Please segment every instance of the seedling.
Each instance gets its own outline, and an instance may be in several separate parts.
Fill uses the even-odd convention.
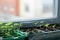
[[[34,25],[37,25],[38,23],[39,22],[35,22]]]
[[[21,26],[24,24],[20,23],[20,27]]]
[[[56,24],[51,27],[55,28],[56,26]]]
[[[8,26],[12,24],[12,22],[8,22],[4,25]]]
[[[18,23],[14,23],[14,26],[18,26],[19,24]]]
[[[49,24],[45,24],[44,26],[46,27],[46,31],[48,31],[48,29],[47,29],[49,26]]]
[[[15,29],[19,27],[19,23],[14,23],[14,25]]]
[[[40,24],[39,26],[41,29],[42,25],[43,27],[44,21],[40,21],[39,24]]]
[[[14,23],[14,24],[12,22],[8,22],[3,25],[3,23],[2,22],[0,23],[0,35],[1,37],[12,37],[12,36],[17,35],[18,36],[18,35],[17,35],[18,33],[16,32],[16,30],[19,30],[19,29],[16,29],[19,25],[18,23]],[[16,32],[17,34],[12,35],[13,34],[13,32]],[[20,24],[20,26],[22,25]],[[15,29],[16,29],[16,30]],[[15,30],[15,31],[14,31]],[[13,32],[12,31],[13,31]]]
[[[0,25],[4,23],[2,22],[0,22]]]
[[[45,24],[45,27],[48,28],[49,26],[49,24]]]
[[[56,24],[55,24],[53,25],[52,26],[53,30],[56,30],[55,26],[56,28]]]
[[[41,21],[39,22],[43,24],[44,22],[45,21]]]
[[[0,30],[1,28],[0,33],[1,33],[0,36],[2,35],[3,37],[7,37],[11,36],[10,33],[10,31],[13,29],[9,26],[13,23],[9,22],[8,22],[4,24],[2,22],[1,25]]]

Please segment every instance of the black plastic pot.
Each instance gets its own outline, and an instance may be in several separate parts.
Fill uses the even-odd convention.
[[[25,40],[25,37],[24,36],[20,36],[20,37],[8,38],[0,38],[0,40]]]
[[[29,36],[29,40],[55,40],[60,39],[60,30],[57,31],[56,31],[44,32],[40,33],[39,31],[39,33],[31,34]]]

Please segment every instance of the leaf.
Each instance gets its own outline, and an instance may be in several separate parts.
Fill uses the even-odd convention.
[[[22,23],[20,23],[20,26],[22,26]]]
[[[14,23],[14,26],[18,26],[19,24],[18,23]]]
[[[51,26],[54,28],[56,25]]]
[[[9,26],[3,26],[0,28],[5,29],[9,28],[7,27]]]
[[[6,33],[5,34],[6,37],[11,37],[10,32],[8,32]]]
[[[44,23],[44,21],[40,21],[40,23]]]
[[[33,24],[37,25],[39,23],[37,22]]]
[[[46,28],[50,25],[49,24],[45,24]]]
[[[12,23],[13,22],[8,22],[4,25],[11,25]]]
[[[3,22],[0,22],[0,24],[3,24]]]

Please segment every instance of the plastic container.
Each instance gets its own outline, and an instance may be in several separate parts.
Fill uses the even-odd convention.
[[[25,40],[25,37],[23,36],[19,37],[11,38],[2,38],[2,40]]]
[[[56,40],[60,38],[60,30],[56,31],[46,32],[40,33],[30,34],[29,36],[29,40]]]

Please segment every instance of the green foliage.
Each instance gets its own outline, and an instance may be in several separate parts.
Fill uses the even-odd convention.
[[[14,26],[18,26],[19,24],[18,23],[14,23]]]
[[[37,22],[33,23],[36,25],[39,23]]]
[[[49,27],[49,24],[47,24],[43,25],[47,28]]]
[[[57,26],[55,24],[51,27],[55,28]]]
[[[18,36],[19,35],[17,31],[15,30],[20,30],[15,28],[18,28],[18,26],[22,26],[22,23],[15,23],[13,24],[12,22],[8,22],[6,23],[0,22],[0,36],[3,37],[9,37]],[[14,35],[12,35],[13,32]]]
[[[12,24],[12,22],[8,22],[4,25],[8,26]]]
[[[2,22],[0,22],[0,25],[4,23]]]
[[[39,22],[43,24],[44,22],[45,21],[41,21]]]
[[[14,23],[14,26],[22,26],[22,23]]]
[[[21,26],[24,24],[20,23],[20,27]]]

